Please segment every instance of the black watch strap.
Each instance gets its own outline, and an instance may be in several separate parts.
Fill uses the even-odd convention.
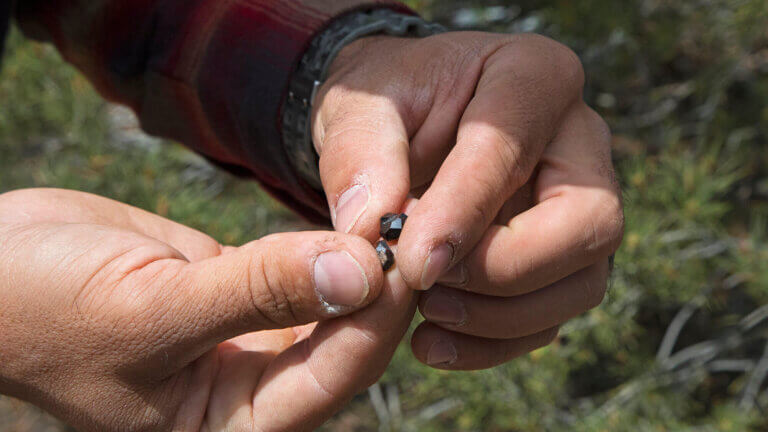
[[[319,159],[313,145],[311,129],[311,118],[312,108],[318,89],[327,78],[327,74],[331,64],[341,50],[352,42],[363,37],[379,34],[406,37],[424,37],[447,31],[441,25],[428,22],[419,17],[395,12],[389,9],[377,9],[352,13],[334,21],[329,27],[314,38],[292,77],[283,111],[283,128],[282,132],[284,145],[292,164],[302,178],[314,188],[323,190],[319,172]]]

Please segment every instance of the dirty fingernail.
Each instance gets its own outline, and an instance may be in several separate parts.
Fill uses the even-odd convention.
[[[447,243],[436,248],[431,252],[424,265],[421,281],[421,289],[424,290],[431,288],[440,277],[447,272],[451,263],[453,252],[453,248]]]

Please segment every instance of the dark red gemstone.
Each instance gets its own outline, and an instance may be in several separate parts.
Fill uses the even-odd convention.
[[[381,218],[380,229],[380,233],[382,237],[389,241],[395,240],[399,238],[401,234],[408,216],[405,214],[398,214],[388,213]]]
[[[386,241],[382,240],[377,243],[376,247],[376,251],[379,259],[382,265],[383,271],[388,271],[394,264],[395,260],[394,255],[392,251]]]

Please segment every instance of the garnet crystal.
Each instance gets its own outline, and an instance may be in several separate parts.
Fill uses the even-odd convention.
[[[400,236],[407,218],[407,214],[398,214],[388,213],[381,218],[380,229],[380,233],[383,238],[389,241],[397,240]]]
[[[382,265],[383,270],[386,271],[390,269],[394,264],[395,260],[394,255],[392,251],[386,241],[382,240],[377,243],[376,247],[376,251],[379,259]]]

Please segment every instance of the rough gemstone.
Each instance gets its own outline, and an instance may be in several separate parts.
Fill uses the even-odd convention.
[[[406,214],[399,214],[388,213],[381,218],[380,229],[380,233],[382,237],[389,241],[398,239],[400,236],[407,218]]]
[[[379,259],[382,265],[383,271],[388,271],[394,264],[395,260],[394,255],[392,251],[386,241],[382,240],[377,243],[376,247],[376,251]]]

